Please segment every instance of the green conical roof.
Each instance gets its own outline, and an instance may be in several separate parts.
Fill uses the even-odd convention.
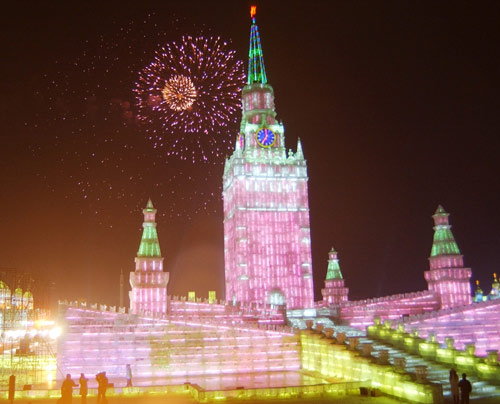
[[[260,37],[258,29],[254,15],[255,15],[255,9],[252,8],[251,14],[252,22],[250,36],[249,62],[248,75],[248,84],[258,83],[265,84],[267,83],[267,79],[265,71],[262,47],[261,46]]]
[[[448,218],[449,214],[445,211],[441,205],[439,205],[433,217],[435,223],[433,243],[431,251],[431,258],[440,255],[459,255],[461,254],[457,244],[451,231],[451,227],[448,222]]]
[[[143,230],[141,241],[137,255],[139,257],[150,257],[152,258],[161,257],[161,252],[157,234],[155,218],[156,210],[153,205],[150,198],[146,207],[143,211],[144,215]]]
[[[493,275],[494,279],[492,285],[492,289],[499,289],[500,287],[500,283],[498,282],[497,275],[495,272]]]
[[[328,266],[327,271],[326,280],[343,279],[339,264],[339,261],[337,257],[337,253],[334,249],[333,246],[329,254]]]

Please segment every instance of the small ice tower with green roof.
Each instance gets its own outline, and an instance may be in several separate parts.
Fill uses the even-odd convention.
[[[479,280],[476,280],[476,287],[474,296],[473,301],[477,303],[478,302],[482,302],[486,300],[486,298],[483,293],[483,290],[481,289]]]
[[[135,261],[135,272],[130,272],[130,283],[133,290],[129,292],[130,302],[130,309],[133,314],[166,314],[167,310],[167,286],[169,279],[169,272],[163,272],[163,256],[162,258],[156,227],[155,216],[157,211],[153,205],[151,199],[149,199],[146,207],[143,211],[144,217],[142,237]]]
[[[449,215],[440,204],[433,216],[434,222],[434,236],[431,254],[429,258],[430,270],[423,273],[428,284],[428,289],[437,293],[440,298],[441,304],[441,308],[447,308],[459,306],[471,303],[471,288],[470,284],[471,272],[471,268],[465,268],[463,262],[463,256],[460,251],[452,233],[448,218]]]
[[[339,261],[337,254],[333,246],[329,253],[327,273],[325,281],[325,288],[322,289],[323,301],[328,304],[338,304],[348,300],[348,288],[345,287],[343,277],[340,268]]]
[[[498,299],[499,297],[500,284],[497,278],[497,274],[495,273],[493,273],[493,280],[491,290],[489,295],[489,299],[491,300]]]

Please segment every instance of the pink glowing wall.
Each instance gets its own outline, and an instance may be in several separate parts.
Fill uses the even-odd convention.
[[[323,301],[328,304],[337,304],[348,301],[348,288],[346,288],[343,279],[333,279],[331,280],[325,280],[325,288],[322,289]]]
[[[161,262],[153,262],[136,259],[136,271],[130,274],[130,282],[132,286],[132,290],[130,293],[130,308],[133,313],[167,313],[167,290],[166,286],[169,274],[164,272],[160,269],[152,269],[154,263],[156,268],[161,268]]]
[[[476,348],[476,355],[486,355],[488,350],[500,350],[500,300],[492,300],[438,311],[409,318],[403,323],[407,332],[414,330],[418,330],[419,334],[422,338],[427,338],[431,335],[435,335],[438,342],[444,344],[447,337],[453,338],[455,348],[461,350],[465,348],[467,344],[474,344]]]
[[[231,188],[225,192],[224,210],[226,218],[225,223],[226,297],[229,301],[233,299],[240,302],[254,303],[286,304],[289,308],[312,307],[313,302],[309,226],[309,212],[307,206],[307,184],[304,180],[292,182],[285,178],[259,178],[251,173],[252,167],[247,165],[246,170],[250,175],[235,179]],[[267,173],[276,167],[263,167]],[[271,190],[271,188],[282,189],[281,193]],[[282,172],[288,167],[278,167]],[[280,293],[284,300],[280,302]],[[282,191],[289,189],[287,193]]]
[[[282,327],[278,330],[269,330],[250,324],[233,325],[222,319],[208,318],[204,321],[199,320],[132,316],[122,313],[94,310],[78,307],[68,307],[65,312],[65,332],[58,342],[58,378],[63,378],[66,373],[94,375],[105,370],[110,378],[125,378],[127,364],[131,365],[132,373],[136,379],[144,378],[153,384],[159,377],[171,377],[279,371],[300,370],[300,347],[298,336],[293,334],[289,328]]]

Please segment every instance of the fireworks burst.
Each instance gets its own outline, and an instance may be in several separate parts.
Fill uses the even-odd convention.
[[[210,157],[223,155],[231,150],[234,134],[231,125],[236,123],[239,118],[241,89],[243,88],[245,75],[242,61],[237,59],[234,51],[228,49],[227,43],[218,38],[192,37],[182,37],[181,42],[171,42],[157,52],[153,61],[141,71],[134,90],[138,107],[138,119],[142,122],[155,146],[165,148],[167,155],[173,155],[192,162],[210,160]]]
[[[197,93],[193,83],[188,77],[180,75],[176,75],[169,79],[162,91],[163,97],[169,107],[176,111],[182,111],[190,108],[196,99]]]
[[[149,62],[161,46],[181,37],[180,28],[188,25],[184,19],[167,19],[162,15],[151,14],[125,23],[118,21],[111,24],[106,31],[81,43],[72,53],[62,56],[35,84],[32,118],[25,123],[26,130],[41,134],[35,137],[39,140],[30,144],[30,150],[38,168],[37,176],[52,193],[64,189],[66,199],[79,201],[82,214],[91,214],[101,225],[110,226],[115,222],[114,216],[120,209],[120,214],[136,214],[142,210],[144,202],[151,196],[159,210],[159,216],[173,220],[190,220],[203,215],[221,213],[221,176],[225,153],[211,159],[212,164],[192,164],[192,161],[169,157],[163,148],[153,149],[151,143],[143,134],[143,127],[136,115],[134,88],[138,72]],[[159,100],[167,106],[164,91],[168,84],[184,98],[195,98],[191,106],[185,103],[185,112],[198,107],[199,89],[192,75],[180,73],[176,75],[190,80],[177,87],[175,80],[167,81],[157,93]],[[237,123],[226,127],[229,132],[237,131]],[[161,125],[156,121],[156,126],[161,129]],[[179,97],[172,102],[179,103]],[[147,125],[151,131],[154,125]]]

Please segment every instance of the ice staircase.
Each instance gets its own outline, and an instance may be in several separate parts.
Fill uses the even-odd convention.
[[[346,325],[335,325],[329,318],[318,318],[314,320],[314,328],[316,324],[322,324],[324,328],[333,328],[335,335],[338,333],[344,333],[347,337],[346,342],[349,343],[349,337],[357,337],[359,342],[357,348],[361,353],[363,344],[367,343],[372,344],[372,356],[378,358],[381,351],[388,351],[389,355],[389,362],[394,366],[394,358],[403,357],[406,359],[406,370],[412,373],[416,373],[416,367],[422,365],[427,367],[427,379],[432,382],[441,384],[443,387],[443,396],[451,396],[449,380],[449,371],[451,367],[428,360],[418,355],[412,354],[393,346],[367,337],[365,332]],[[495,385],[490,382],[478,379],[473,376],[468,376],[473,388],[471,399],[477,400],[481,398],[494,397],[500,397],[500,386]],[[290,323],[293,327],[300,328],[306,328],[306,322],[303,320],[295,319]]]

